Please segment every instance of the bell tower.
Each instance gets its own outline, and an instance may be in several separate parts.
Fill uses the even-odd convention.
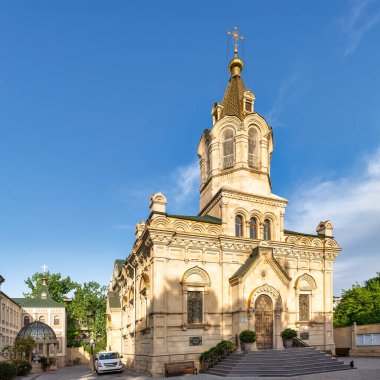
[[[255,96],[253,92],[245,87],[242,77],[242,73],[244,65],[242,60],[238,55],[238,42],[243,39],[235,26],[233,32],[229,32],[234,41],[234,55],[228,66],[230,77],[222,102],[214,104],[211,111],[212,121],[212,128],[204,131],[201,138],[198,149],[198,154],[200,161],[200,215],[208,214],[222,219],[224,224],[228,218],[233,218],[233,215],[227,216],[223,210],[231,209],[232,198],[251,199],[248,204],[243,206],[241,201],[239,206],[244,208],[248,219],[250,211],[261,207],[265,199],[281,203],[281,209],[285,208],[286,200],[275,195],[271,192],[270,169],[271,157],[273,150],[273,131],[262,116],[255,111]],[[232,225],[227,229],[232,233],[233,223],[228,223]],[[277,236],[281,235],[279,230]]]

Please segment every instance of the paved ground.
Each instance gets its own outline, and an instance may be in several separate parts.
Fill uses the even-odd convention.
[[[346,371],[340,371],[293,377],[287,379],[302,380],[380,380],[380,358],[340,358],[347,364],[353,359],[357,369]],[[86,380],[97,379],[102,380],[115,379],[142,380],[149,379],[149,377],[125,371],[121,374],[106,374],[99,376],[95,373],[89,370],[88,366],[80,365],[81,366],[68,367],[54,372],[30,375],[23,380]],[[227,379],[215,376],[201,374],[196,377],[197,380],[208,380]],[[181,380],[185,379],[190,380],[188,376],[181,376],[179,377],[173,377],[170,379]],[[257,377],[243,378],[248,380],[259,379],[264,379]],[[276,377],[277,378],[265,378],[266,380],[285,379]],[[236,378],[228,378],[231,379],[238,379]]]

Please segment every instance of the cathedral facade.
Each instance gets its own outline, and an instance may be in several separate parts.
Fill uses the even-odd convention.
[[[247,328],[257,332],[257,349],[283,349],[281,333],[287,326],[296,329],[301,340],[320,349],[334,351],[332,318],[333,314],[333,262],[340,250],[332,234],[333,228],[331,222],[323,221],[316,227],[316,235],[285,230],[284,219],[287,200],[272,193],[270,177],[271,157],[274,146],[272,129],[261,115],[255,111],[255,94],[245,87],[242,78],[243,62],[236,54],[229,64],[230,78],[223,100],[212,107],[212,127],[203,132],[198,149],[200,168],[200,210],[197,216],[173,215],[166,212],[167,199],[161,192],[151,196],[149,218],[136,226],[136,239],[131,253],[126,260],[116,260],[107,300],[107,348],[121,352],[126,365],[154,376],[163,376],[165,362],[184,360],[198,360],[200,354],[222,340],[229,340]]]

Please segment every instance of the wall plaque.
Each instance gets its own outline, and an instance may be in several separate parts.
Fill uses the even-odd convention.
[[[189,337],[189,345],[192,346],[198,346],[202,345],[202,337],[198,336],[194,337]]]
[[[300,339],[303,340],[309,340],[309,332],[301,332],[300,335]]]

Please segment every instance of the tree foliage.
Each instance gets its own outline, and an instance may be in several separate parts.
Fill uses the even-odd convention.
[[[62,278],[61,273],[53,273],[47,272],[45,275],[47,279],[47,284],[49,292],[52,298],[66,307],[67,313],[67,342],[68,346],[78,346],[85,343],[83,341],[84,335],[89,338],[95,338],[103,350],[105,348],[106,334],[106,287],[92,281],[87,283],[82,284],[72,281],[70,277]],[[24,294],[27,297],[33,297],[39,294],[42,284],[42,278],[45,274],[37,272],[25,282],[31,292]],[[65,298],[69,295],[73,295],[71,299]]]
[[[360,325],[380,322],[380,271],[377,276],[366,281],[363,286],[357,283],[353,285],[351,289],[343,291],[342,298],[334,313],[334,326],[337,327],[349,326],[356,322],[356,324]]]
[[[0,354],[6,359],[14,361],[24,359],[29,360],[30,357],[33,350],[36,346],[36,341],[32,337],[28,336],[29,337],[19,337],[13,345],[5,346]]]
[[[70,305],[70,311],[71,315],[81,326],[90,330],[89,327],[91,327],[92,337],[98,339],[105,336],[106,332],[106,287],[92,281],[78,286],[74,294],[73,300]]]
[[[76,282],[72,281],[70,277],[62,278],[61,273],[52,273],[48,272],[44,273],[36,272],[33,276],[26,279],[25,282],[31,292],[27,293],[23,293],[25,297],[34,297],[38,295],[41,289],[42,283],[42,278],[45,276],[47,279],[47,284],[48,290],[52,298],[56,301],[63,304],[67,295],[75,289],[76,289],[78,285]]]

